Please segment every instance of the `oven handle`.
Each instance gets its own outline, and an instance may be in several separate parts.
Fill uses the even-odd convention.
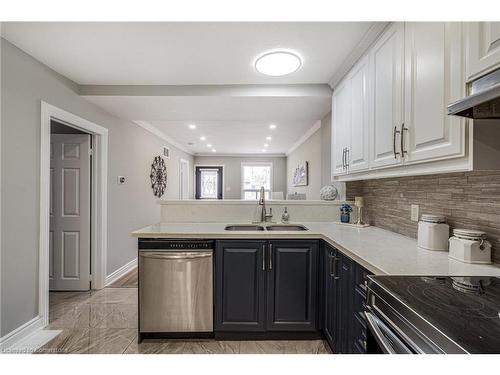
[[[412,354],[412,352],[390,329],[376,316],[372,312],[364,312],[365,317],[368,327],[379,345],[384,353],[393,354]]]

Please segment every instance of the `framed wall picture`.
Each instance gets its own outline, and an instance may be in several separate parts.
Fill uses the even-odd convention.
[[[308,163],[309,162],[306,161],[299,163],[295,169],[293,175],[293,186],[307,186],[308,184]]]

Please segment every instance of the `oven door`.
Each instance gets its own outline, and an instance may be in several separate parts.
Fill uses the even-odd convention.
[[[373,313],[369,311],[365,311],[364,314],[368,329],[368,342],[367,349],[368,353],[407,354],[412,354],[414,353],[409,346],[404,343],[382,320]]]

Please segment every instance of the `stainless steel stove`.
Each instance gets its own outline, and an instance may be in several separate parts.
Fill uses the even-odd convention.
[[[368,281],[367,308],[365,315],[369,329],[369,335],[367,345],[368,353],[500,353],[500,277],[445,277],[393,276],[370,276]]]

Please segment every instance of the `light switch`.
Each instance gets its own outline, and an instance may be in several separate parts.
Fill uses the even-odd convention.
[[[413,204],[411,206],[411,221],[413,221],[417,222],[419,219],[419,205]]]

